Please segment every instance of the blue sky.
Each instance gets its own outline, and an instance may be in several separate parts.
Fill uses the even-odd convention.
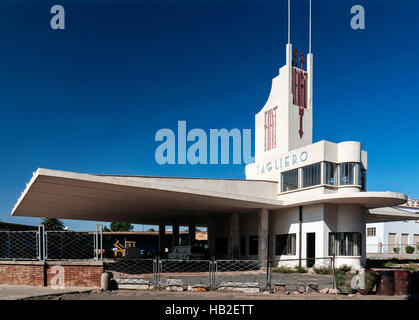
[[[158,144],[153,137],[160,128],[176,128],[178,120],[186,120],[189,128],[247,128],[254,129],[254,116],[263,106],[268,96],[272,79],[285,62],[285,45],[287,40],[286,1],[220,1],[158,1],[154,0],[91,1],[5,0],[0,6],[0,221],[37,224],[40,219],[11,217],[11,209],[35,170],[39,167],[87,173],[224,178],[244,178],[244,165],[157,165],[153,155]],[[314,142],[325,139],[332,141],[359,140],[368,152],[368,190],[397,191],[419,198],[418,129],[419,110],[417,101],[419,65],[416,60],[419,47],[417,15],[419,4],[413,1],[313,1],[314,107]],[[293,0],[291,41],[294,47],[306,53],[308,49],[308,0]],[[66,30],[55,31],[50,28],[50,7],[56,4],[62,4],[66,11]],[[350,7],[356,4],[364,5],[366,15],[366,29],[354,31],[350,27]],[[74,229],[92,229],[94,223],[65,220],[66,225]]]

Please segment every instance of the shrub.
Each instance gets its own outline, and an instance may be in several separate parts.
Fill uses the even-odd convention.
[[[290,267],[286,266],[282,266],[278,267],[274,267],[270,270],[273,272],[282,273],[292,273],[296,272],[296,270]]]
[[[406,246],[405,250],[407,254],[412,254],[415,250],[413,246],[408,246],[410,245]]]
[[[351,271],[352,267],[348,265],[344,264],[345,265],[341,265],[338,269],[346,272]]]
[[[402,269],[411,272],[409,273],[413,273],[417,272],[417,269],[413,267],[409,266],[403,266]]]
[[[393,267],[397,267],[399,265],[393,262],[387,262],[383,264],[383,267],[389,268]]]
[[[314,267],[313,270],[316,274],[331,274],[332,272],[332,268],[330,267]]]
[[[301,273],[307,273],[308,271],[308,269],[302,266],[296,266],[295,268],[296,272]]]
[[[393,248],[393,250],[397,255],[399,253],[400,249],[398,248]]]

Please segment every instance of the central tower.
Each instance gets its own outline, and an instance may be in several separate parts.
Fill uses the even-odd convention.
[[[255,117],[255,162],[264,161],[277,155],[286,153],[295,149],[303,147],[312,143],[313,111],[312,96],[313,98],[313,56],[311,52],[305,58],[302,53],[292,49],[292,45],[289,42],[286,46],[286,64],[279,71],[279,75],[272,80],[272,85],[269,97],[265,105]]]

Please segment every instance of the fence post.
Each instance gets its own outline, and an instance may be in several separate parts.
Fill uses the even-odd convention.
[[[103,262],[103,249],[102,244],[103,246],[103,237],[102,239],[103,233],[103,226],[102,224],[98,224],[97,223],[96,228],[94,235],[94,247],[95,255],[94,257],[95,261],[99,261],[99,257],[101,262],[102,260]]]
[[[162,262],[160,258],[160,255],[158,255],[156,256],[157,264],[157,281],[156,286],[159,291],[160,289],[160,275],[162,267]]]
[[[216,264],[215,258],[213,255],[210,259],[209,263],[210,265],[210,289],[213,290],[215,289],[215,275],[216,269],[215,262]]]
[[[43,261],[45,260],[44,241],[44,234],[45,230],[44,229],[44,225],[40,224],[38,227],[37,241],[38,245],[38,259],[39,261]]]
[[[215,290],[217,285],[217,273],[218,269],[217,262],[213,257],[214,261],[213,259],[213,290]]]
[[[102,224],[98,225],[100,226],[100,259],[102,263],[103,261],[103,226]]]
[[[267,269],[266,267],[267,272],[266,277],[266,281],[265,290],[269,290],[267,291],[271,292],[271,287],[272,289],[271,282],[271,261],[268,260],[267,263]]]
[[[335,289],[335,281],[336,283],[335,278],[335,254],[333,254],[332,259],[332,281],[333,289]]]
[[[94,250],[94,260],[97,261],[98,261],[98,246],[99,248],[98,243],[98,225],[96,225],[96,228],[94,232],[93,242]]]
[[[48,248],[47,244],[48,238],[47,233],[48,235],[48,231],[45,231],[44,229],[43,236],[43,254],[44,252],[43,259],[44,261],[48,259]]]

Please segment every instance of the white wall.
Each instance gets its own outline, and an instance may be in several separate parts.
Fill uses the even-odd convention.
[[[389,237],[389,233],[396,233],[396,243],[405,245],[406,243],[402,243],[402,234],[408,234],[408,242],[407,244],[412,245],[414,244],[414,235],[419,235],[419,223],[413,220],[409,221],[401,221],[389,222],[381,223],[367,224],[367,228],[372,227],[377,227],[377,237],[368,237],[368,244],[369,244],[367,252],[372,253],[378,253],[378,243],[381,242],[383,243],[383,253],[394,253],[388,251]],[[405,253],[404,249],[399,253]]]

